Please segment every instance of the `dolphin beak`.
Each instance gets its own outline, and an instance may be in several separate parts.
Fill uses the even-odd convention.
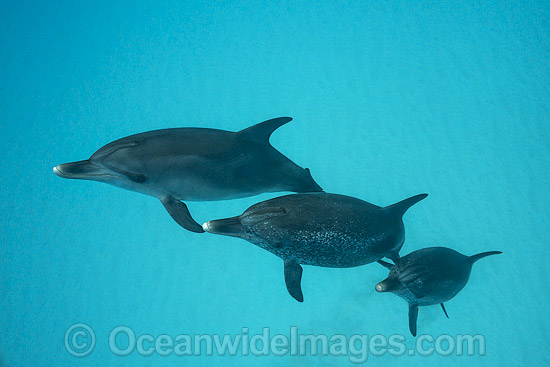
[[[206,222],[202,224],[202,227],[205,232],[210,232],[209,223],[210,222]]]
[[[53,172],[58,176],[63,178],[76,179],[81,179],[94,180],[99,181],[99,179],[104,178],[109,176],[113,176],[112,174],[103,168],[93,163],[88,160],[84,160],[75,162],[60,164],[53,168]]]
[[[54,167],[53,168],[53,173],[58,176],[64,178],[69,178],[70,176],[70,175],[64,172],[63,169],[63,164],[61,164]]]
[[[375,286],[375,290],[378,292],[390,292],[397,288],[396,287],[396,286],[398,282],[395,279],[389,278],[386,279],[380,282]]]

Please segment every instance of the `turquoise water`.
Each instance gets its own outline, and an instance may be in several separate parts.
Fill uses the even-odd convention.
[[[207,355],[205,346],[195,355],[144,356],[136,350],[126,357],[116,355],[109,345],[109,334],[118,326],[128,326],[138,335],[214,335],[261,334],[265,326],[274,334],[290,335],[293,326],[303,334],[405,336],[407,348],[414,348],[415,340],[408,331],[406,302],[394,295],[376,293],[373,286],[388,275],[377,263],[347,270],[304,266],[303,286],[305,302],[301,305],[286,293],[281,260],[243,240],[184,231],[169,217],[158,200],[100,183],[62,180],[51,172],[55,164],[87,158],[99,147],[117,138],[158,128],[196,126],[237,131],[268,118],[291,115],[295,120],[273,133],[272,144],[302,167],[310,168],[314,178],[326,191],[354,196],[382,206],[425,191],[430,196],[405,214],[406,240],[401,255],[426,246],[447,246],[468,255],[498,249],[504,254],[476,262],[467,288],[446,304],[449,320],[437,305],[419,309],[419,335],[484,335],[487,355],[368,355],[367,365],[548,365],[550,322],[545,310],[550,300],[547,261],[549,233],[550,75],[550,8],[546,2],[496,2],[481,4],[414,2],[174,2],[3,2],[0,13],[1,242],[0,251],[0,366],[349,366],[351,356],[325,355]],[[230,201],[188,203],[198,222],[239,214],[252,204],[277,195],[265,195]],[[78,322],[91,326],[97,338],[94,350],[83,359],[70,355],[64,342],[67,329]],[[77,347],[91,340],[77,336]]]

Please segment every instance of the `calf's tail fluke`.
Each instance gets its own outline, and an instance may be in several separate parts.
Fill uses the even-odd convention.
[[[503,252],[499,251],[488,251],[490,252],[485,252],[474,255],[469,257],[470,260],[472,264],[478,260],[487,256],[500,254]]]
[[[225,218],[227,219],[212,220],[204,223],[202,226],[205,232],[223,235],[228,235],[228,236],[240,234],[244,232],[244,228],[241,222],[239,217],[238,217]]]

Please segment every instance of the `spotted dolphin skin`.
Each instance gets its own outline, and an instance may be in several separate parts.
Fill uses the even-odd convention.
[[[240,216],[210,221],[203,224],[204,230],[211,233],[242,238],[278,256],[283,259],[285,282],[290,295],[300,302],[304,301],[301,286],[302,268],[300,264],[340,268],[353,267],[373,262],[385,257],[395,260],[399,258],[398,253],[404,243],[404,228],[402,217],[409,207],[426,197],[424,193],[383,208],[349,196],[324,193],[289,194],[288,195],[261,202],[250,207]]]
[[[203,228],[191,217],[187,207],[182,201],[204,201],[230,199],[251,196],[267,192],[289,191],[296,192],[317,192],[322,191],[321,187],[314,181],[308,169],[301,168],[270,145],[269,138],[273,131],[292,120],[288,116],[265,121],[238,132],[204,128],[178,128],[159,130],[142,133],[123,138],[110,143],[99,149],[87,160],[57,165],[53,170],[56,175],[65,178],[91,180],[103,182],[126,189],[146,194],[158,198],[175,221],[185,229],[199,233],[203,232]]]
[[[442,247],[431,247],[415,251],[397,260],[394,265],[384,261],[378,261],[390,270],[389,276],[384,280],[376,285],[375,289],[379,292],[391,292],[405,299],[409,304],[409,329],[414,337],[417,332],[417,325],[418,307],[440,304],[446,316],[448,316],[443,303],[450,300],[465,286],[468,281],[473,263],[486,256],[501,254],[500,251],[483,252],[472,256],[465,256],[454,250]]]

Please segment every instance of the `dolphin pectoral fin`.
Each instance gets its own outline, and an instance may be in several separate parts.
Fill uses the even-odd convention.
[[[284,273],[286,286],[288,291],[291,296],[299,302],[303,302],[303,294],[301,288],[301,279],[303,270],[301,266],[293,259],[289,260],[284,260]]]
[[[53,172],[58,176],[63,178],[76,179],[92,180],[111,175],[105,169],[87,160],[82,161],[72,162],[58,165],[53,168]]]
[[[447,318],[449,318],[449,317],[445,308],[444,303],[442,303],[440,304]]]
[[[416,304],[409,304],[409,327],[410,331],[413,336],[416,336],[417,332],[417,323],[418,309],[418,305]]]
[[[238,132],[238,134],[245,136],[249,139],[259,142],[263,143],[267,143],[271,134],[278,128],[283,125],[291,121],[293,119],[289,117],[280,117],[264,121]]]
[[[395,263],[399,262],[400,256],[398,252],[393,252],[395,253],[392,253],[386,256],[390,259]]]
[[[390,270],[392,269],[394,265],[388,262],[382,260],[378,260],[377,262],[385,267]]]
[[[192,217],[186,205],[182,202],[171,197],[167,197],[160,200],[172,218],[183,228],[196,233],[204,233],[203,227],[196,222]]]

